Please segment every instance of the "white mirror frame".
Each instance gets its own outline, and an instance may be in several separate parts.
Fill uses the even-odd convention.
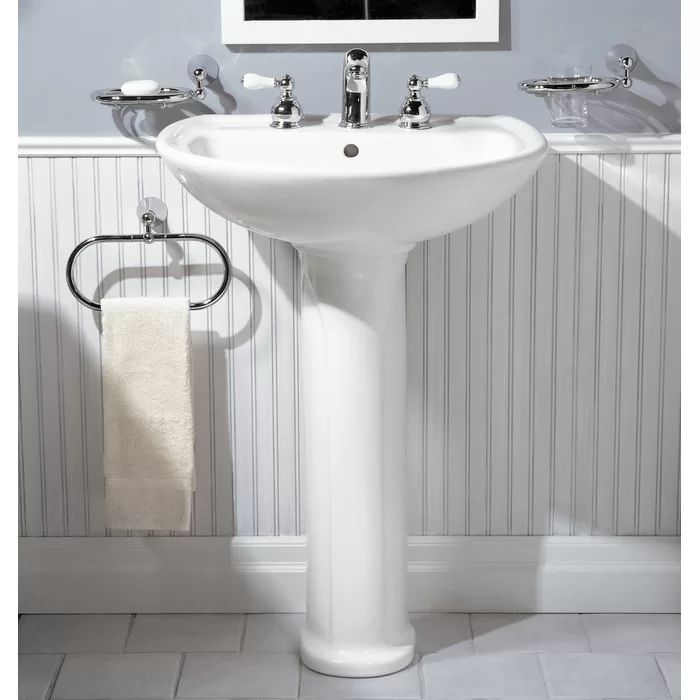
[[[315,44],[458,43],[497,42],[499,38],[499,0],[477,0],[475,19],[395,20],[340,20],[244,21],[244,0],[221,0],[221,19],[222,43],[229,45],[284,44]]]

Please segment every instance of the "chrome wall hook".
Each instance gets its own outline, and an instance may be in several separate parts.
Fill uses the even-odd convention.
[[[215,59],[207,55],[198,55],[189,60],[187,68],[188,73],[196,84],[194,91],[194,97],[199,100],[204,100],[206,93],[204,87],[209,85],[219,77],[219,66]]]
[[[634,48],[625,44],[619,44],[612,47],[606,54],[606,66],[615,74],[622,75],[621,82],[621,86],[627,88],[631,87],[633,83],[631,78],[631,74],[638,62],[638,54]]]

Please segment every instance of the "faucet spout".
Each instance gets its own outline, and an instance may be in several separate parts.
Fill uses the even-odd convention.
[[[340,126],[347,128],[362,128],[370,126],[369,97],[370,93],[369,84],[369,55],[364,49],[354,48],[346,53],[343,74],[343,102]]]

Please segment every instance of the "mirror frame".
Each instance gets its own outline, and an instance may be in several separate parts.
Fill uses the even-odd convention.
[[[340,20],[244,21],[244,0],[221,0],[221,26],[222,42],[227,45],[344,44],[480,43],[499,42],[499,0],[477,0],[475,19],[383,20]]]

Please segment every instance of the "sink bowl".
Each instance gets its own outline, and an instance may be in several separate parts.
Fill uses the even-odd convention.
[[[302,129],[270,130],[269,115],[249,116],[198,116],[169,125],[158,137],[157,148],[171,170],[192,195],[223,217],[263,234],[291,242],[300,252],[302,273],[301,346],[302,422],[304,431],[305,517],[307,544],[307,615],[300,642],[302,659],[308,667],[325,674],[360,677],[390,674],[410,664],[415,654],[415,634],[408,620],[404,486],[405,482],[406,334],[405,267],[408,252],[419,242],[460,228],[485,215],[517,191],[532,175],[546,156],[547,144],[540,132],[523,122],[506,116],[434,118],[431,130],[402,130],[393,118],[375,119],[373,129],[339,129],[340,116],[306,120]]]
[[[307,126],[293,130],[270,130],[268,115],[239,116],[207,115],[185,119],[162,130],[156,148],[182,183],[199,200],[226,219],[301,247],[410,247],[423,240],[450,232],[487,214],[524,184],[547,154],[547,144],[541,133],[526,123],[508,116],[433,118],[432,130],[399,130],[395,119],[377,119],[371,129],[354,130],[338,128],[339,114],[317,120],[307,118]]]

